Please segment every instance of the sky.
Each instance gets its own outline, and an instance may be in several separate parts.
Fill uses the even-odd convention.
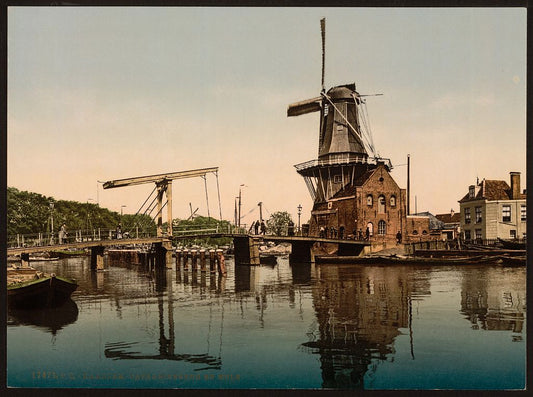
[[[411,164],[411,209],[439,214],[459,209],[458,201],[479,178],[509,180],[509,171],[521,172],[522,189],[526,189],[526,8],[331,8],[83,7],[8,7],[8,86],[7,185],[64,200],[96,203],[115,212],[136,213],[155,186],[151,184],[103,190],[101,181],[218,166],[222,218],[234,220],[235,198],[241,194],[243,225],[259,218],[258,201],[263,203],[264,218],[277,211],[288,211],[296,222],[298,205],[302,205],[301,223],[308,221],[313,204],[302,177],[297,174],[293,165],[317,158],[319,113],[287,118],[288,104],[318,96],[321,86],[321,52],[320,19],[326,17],[326,53],[325,82],[327,87],[355,82],[359,94],[384,94],[366,99],[374,144],[380,155],[393,161],[392,175],[401,188],[407,188],[407,154]],[[173,216],[187,218],[191,206],[202,215],[209,214],[203,178],[176,180],[173,184]],[[217,179],[211,174],[206,177],[210,216],[219,217]]]

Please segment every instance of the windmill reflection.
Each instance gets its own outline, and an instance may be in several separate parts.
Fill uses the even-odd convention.
[[[375,371],[377,362],[386,360],[389,355],[394,352],[393,343],[396,337],[402,333],[400,329],[411,329],[411,296],[429,294],[429,281],[423,277],[412,278],[413,271],[406,267],[399,268],[385,267],[363,267],[326,265],[318,267],[316,272],[317,280],[313,287],[312,294],[319,329],[307,335],[310,340],[302,344],[303,350],[313,354],[319,354],[324,388],[364,388],[365,375],[370,371],[369,375]],[[414,359],[413,345],[411,337],[411,348]]]

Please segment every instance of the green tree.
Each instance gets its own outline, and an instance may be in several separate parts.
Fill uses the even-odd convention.
[[[269,232],[279,236],[286,233],[289,222],[293,222],[291,216],[288,212],[284,211],[282,212],[278,211],[278,212],[273,213],[267,221],[266,224]]]

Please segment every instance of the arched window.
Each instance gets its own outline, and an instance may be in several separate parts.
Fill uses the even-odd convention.
[[[368,232],[369,236],[373,236],[373,226],[372,222],[369,222],[367,225]]]
[[[396,205],[396,198],[393,194],[390,198],[390,205],[391,207],[395,207]]]
[[[373,204],[373,197],[370,193],[368,196],[367,194],[367,204],[368,206],[372,206]]]
[[[423,235],[427,235],[429,233],[425,230],[423,230],[422,233]]]
[[[381,235],[385,235],[386,233],[386,222],[384,220],[380,220],[378,223],[378,234]]]
[[[380,195],[378,198],[378,213],[383,214],[386,212],[386,202],[385,197],[384,195]]]
[[[412,234],[414,235],[418,235],[418,231],[417,230],[413,230]]]

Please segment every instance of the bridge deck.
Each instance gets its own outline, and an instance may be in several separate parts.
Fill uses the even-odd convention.
[[[59,250],[72,249],[81,249],[99,246],[121,246],[139,244],[147,244],[171,241],[166,237],[151,237],[147,238],[118,239],[89,241],[63,244],[59,245],[39,246],[11,248],[7,248],[7,255],[14,255],[24,253],[46,252]],[[305,242],[312,243],[318,242],[323,243],[342,244],[362,246],[368,246],[371,244],[366,241],[339,239],[332,239],[310,236],[306,237],[302,236],[285,236],[263,235],[236,234],[228,233],[206,233],[201,234],[174,236],[170,239],[177,240],[200,238],[216,238],[227,237],[231,238],[240,237],[248,237],[281,243]]]
[[[149,238],[116,239],[108,240],[102,240],[71,243],[58,245],[40,246],[9,248],[7,250],[7,255],[14,255],[24,253],[28,253],[45,252],[69,249],[81,249],[99,246],[121,246],[139,244],[145,244],[158,243],[171,240],[165,237],[151,237]]]

